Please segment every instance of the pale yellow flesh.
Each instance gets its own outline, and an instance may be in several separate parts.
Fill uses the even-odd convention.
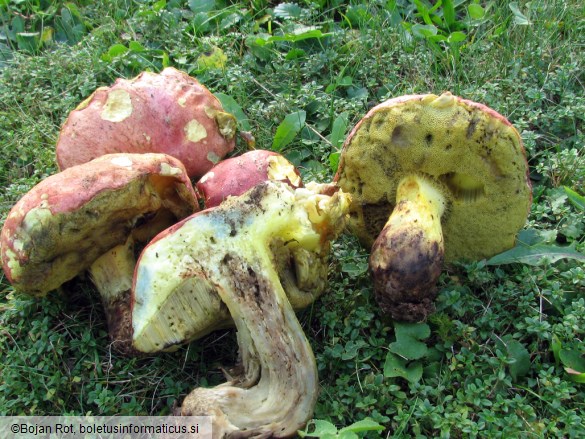
[[[167,304],[176,291],[184,288],[185,279],[203,279],[215,288],[228,309],[236,325],[243,373],[232,381],[211,389],[196,389],[184,400],[182,414],[213,415],[214,438],[238,433],[239,437],[259,435],[291,436],[311,418],[318,390],[317,372],[313,353],[283,289],[276,266],[272,247],[276,239],[318,254],[327,250],[328,241],[342,231],[349,202],[346,195],[340,193],[332,197],[314,194],[304,189],[292,190],[287,185],[271,182],[262,184],[241,197],[235,198],[218,208],[193,217],[172,233],[148,246],[141,256],[135,279],[134,344],[139,350],[152,348],[148,338],[150,324],[157,326],[158,310]]]
[[[396,195],[396,205],[401,207],[394,210],[385,226],[394,229],[414,226],[423,230],[429,240],[438,241],[442,241],[441,218],[445,210],[446,204],[445,198],[439,189],[424,178],[414,175],[403,178],[398,185]]]

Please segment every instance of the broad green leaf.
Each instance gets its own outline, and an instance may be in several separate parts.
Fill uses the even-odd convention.
[[[251,131],[251,126],[249,120],[247,116],[241,107],[236,101],[235,99],[228,95],[221,93],[214,93],[215,97],[219,100],[223,108],[226,112],[230,113],[235,116],[242,130],[247,131]]]
[[[10,27],[11,35],[14,36],[17,34],[21,32],[25,32],[25,22],[23,18],[19,15],[17,15],[12,19]]]
[[[226,16],[220,21],[219,26],[220,30],[225,30],[230,28],[240,22],[243,16],[237,13],[233,13]]]
[[[520,10],[517,2],[512,2],[508,5],[514,16],[514,23],[518,25],[531,25],[530,21]]]
[[[287,115],[277,128],[274,139],[273,138],[272,149],[275,151],[280,151],[294,139],[304,126],[306,118],[306,111],[301,110]]]
[[[349,120],[349,116],[347,112],[343,112],[338,116],[335,119],[332,125],[331,134],[329,139],[334,149],[340,149],[345,139],[345,135],[348,125]]]
[[[327,435],[331,435],[336,436],[338,432],[337,428],[331,423],[327,421],[321,420],[311,420],[304,431],[298,431],[299,437],[308,437],[306,436],[314,437],[318,437],[322,438]],[[314,430],[309,433],[309,428],[314,425]]]
[[[296,4],[292,3],[281,3],[274,8],[274,15],[279,18],[290,19],[297,19],[301,17],[303,11],[301,7]]]
[[[73,16],[80,21],[83,21],[83,15],[76,4],[72,2],[68,2],[64,4],[64,6],[72,15]]]
[[[345,431],[351,431],[355,433],[370,431],[382,431],[386,428],[374,421],[370,419],[363,419],[365,420],[358,421],[348,426],[341,429],[340,432],[341,433]]]
[[[419,362],[413,362],[412,364],[408,365],[406,360],[398,356],[391,352],[388,352],[384,366],[384,377],[401,377],[413,383],[417,382],[422,378],[423,370],[422,364]]]
[[[191,20],[191,24],[194,30],[198,34],[204,34],[210,31],[210,18],[206,12],[197,12]]]
[[[433,25],[428,25],[414,24],[411,29],[414,36],[426,38],[436,35],[437,35],[438,31],[437,27]]]
[[[215,0],[188,0],[188,6],[192,12],[197,13],[206,13],[212,11],[215,7]]]
[[[452,0],[443,0],[443,16],[448,27],[449,27],[453,26],[456,22],[456,17],[454,5]]]
[[[575,250],[573,246],[563,246],[544,244],[527,245],[523,243],[519,242],[514,248],[499,254],[489,259],[486,263],[488,265],[501,265],[515,263],[521,263],[529,265],[537,266],[555,262],[562,259],[572,259],[581,261],[585,261],[585,255]]]
[[[109,49],[107,53],[111,60],[112,59],[123,54],[127,53],[129,49],[125,46],[122,44],[113,44]]]
[[[296,31],[279,36],[271,36],[264,41],[269,42],[280,42],[282,41],[295,43],[301,41],[308,39],[317,38],[317,39],[332,35],[331,33],[324,33],[320,31],[322,30],[309,28],[307,26],[307,30],[303,30],[299,29]]]
[[[363,99],[363,100],[367,99],[368,95],[369,95],[368,91],[366,87],[356,87],[350,86],[347,90],[347,96],[351,99],[358,100]]]
[[[520,377],[522,377],[527,374],[530,369],[530,354],[523,344],[511,337],[507,337],[503,339],[498,339],[498,343],[502,349],[506,351],[509,359],[513,361],[507,365],[513,380],[515,381]]]
[[[430,12],[431,12],[422,1],[418,0],[412,0],[415,5],[418,11],[418,15],[422,17],[424,22],[428,25],[432,25],[432,21],[430,17]]]
[[[585,383],[585,356],[580,352],[576,350],[570,350],[560,349],[559,356],[562,363],[566,372],[569,376],[572,381],[580,383]]]
[[[128,45],[129,50],[133,52],[143,52],[146,50],[139,42],[135,41],[130,41]]]
[[[403,358],[410,360],[416,360],[424,357],[428,350],[427,345],[421,341],[427,339],[430,335],[430,327],[425,323],[406,323],[394,322],[395,333],[396,341],[389,345],[389,350]]]
[[[339,152],[334,152],[329,155],[329,162],[331,171],[335,173],[338,169],[340,158],[341,153]]]
[[[344,352],[341,358],[345,361],[355,358],[359,354],[359,350],[367,346],[366,342],[362,340],[357,341],[359,342],[354,341],[350,341],[345,345]]]
[[[40,37],[40,33],[36,32],[20,32],[16,34],[16,41],[19,49],[25,51],[33,53],[39,49],[41,42]]]
[[[353,83],[353,78],[350,76],[343,76],[342,78],[338,80],[337,85],[340,86],[351,86]]]
[[[349,431],[340,431],[338,435],[337,435],[335,439],[359,439],[359,437],[355,432]]]
[[[159,0],[152,5],[152,9],[156,12],[160,12],[159,11],[166,7],[166,0]]]
[[[273,58],[273,54],[272,50],[266,47],[268,37],[263,34],[257,35],[252,35],[246,38],[246,44],[252,54],[256,57],[264,61],[269,61]]]
[[[454,32],[453,32],[448,36],[447,40],[449,43],[453,43],[465,41],[467,39],[467,35],[464,32],[458,31]]]
[[[481,5],[477,4],[472,4],[468,6],[468,13],[471,19],[477,20],[482,19],[485,15],[485,11],[483,7]]]
[[[367,261],[359,260],[355,262],[342,262],[341,268],[342,272],[343,272],[356,277],[366,273],[368,269],[368,265]]]
[[[533,246],[537,244],[550,243],[554,242],[557,236],[557,232],[553,230],[539,230],[530,228],[528,229],[524,229],[519,232],[517,238],[518,243],[527,246]]]
[[[585,211],[585,197],[574,191],[570,188],[566,186],[562,186],[570,202],[578,209],[582,211]]]

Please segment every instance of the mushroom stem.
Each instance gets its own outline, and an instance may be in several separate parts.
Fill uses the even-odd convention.
[[[222,269],[224,287],[219,288],[220,294],[231,313],[236,325],[243,371],[242,376],[215,388],[197,388],[184,399],[181,409],[182,415],[205,415],[214,414],[214,437],[224,437],[240,429],[238,437],[265,435],[277,437],[291,436],[308,420],[307,415],[311,413],[318,393],[317,368],[312,350],[279,281],[277,271],[271,268],[271,259],[264,249],[257,249],[256,257],[252,259],[226,255]]]
[[[129,354],[137,353],[132,347],[131,342],[132,337],[130,297],[133,276],[136,260],[134,256],[134,240],[130,237],[126,243],[117,246],[105,253],[92,264],[89,270],[90,276],[100,295],[105,311],[109,336],[117,351]]]
[[[381,233],[373,244],[369,264],[373,276],[375,297],[381,308],[395,319],[403,321],[421,321],[434,311],[433,301],[436,294],[436,282],[441,272],[444,259],[444,247],[441,223],[441,217],[445,210],[446,200],[440,188],[428,178],[415,175],[403,177],[397,188],[396,205]]]

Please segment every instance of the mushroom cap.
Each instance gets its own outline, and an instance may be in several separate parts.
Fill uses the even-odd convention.
[[[440,96],[432,95],[409,95],[391,99],[375,107],[353,128],[345,142],[335,180],[342,189],[353,196],[350,229],[364,245],[370,247],[384,226],[395,205],[397,184],[404,176],[415,174],[425,176],[436,183],[447,199],[447,209],[442,218],[442,226],[445,242],[445,261],[461,260],[476,260],[491,256],[512,247],[517,233],[525,223],[531,205],[531,189],[525,152],[519,133],[505,117],[484,105],[460,98],[446,92]]]
[[[56,288],[89,267],[97,258],[113,247],[126,242],[131,230],[141,221],[146,221],[162,208],[168,209],[180,219],[198,209],[196,195],[182,163],[171,156],[154,154],[116,154],[106,155],[87,163],[69,168],[42,181],[21,198],[11,210],[4,224],[0,237],[1,253],[4,272],[15,289],[35,295],[42,295]]]
[[[110,87],[101,87],[70,113],[61,130],[56,149],[58,166],[61,170],[89,161],[104,154],[125,152],[134,153],[158,152],[168,154],[181,160],[191,178],[199,178],[235,147],[235,117],[224,112],[220,103],[211,93],[194,78],[173,68],[166,68],[159,74],[144,72],[132,80],[119,79]]]
[[[255,150],[244,153],[240,156],[234,157],[224,160],[215,166],[202,177],[196,185],[199,192],[204,199],[205,207],[209,208],[219,205],[229,196],[239,196],[259,183],[270,180],[285,182],[294,188],[303,187],[300,174],[293,164],[280,154],[276,152],[264,150]]]

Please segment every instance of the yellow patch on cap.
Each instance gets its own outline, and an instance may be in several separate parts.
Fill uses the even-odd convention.
[[[123,156],[119,157],[115,157],[111,159],[111,163],[117,166],[124,167],[131,167],[133,164],[132,160],[128,157]]]
[[[121,122],[127,118],[132,114],[133,110],[130,94],[124,90],[112,90],[109,94],[100,116],[104,120],[112,122]]]
[[[176,167],[174,167],[169,164],[165,162],[160,163],[160,175],[165,176],[179,176],[183,173],[181,169]]]
[[[187,139],[193,142],[197,142],[207,137],[207,132],[204,126],[200,122],[195,119],[188,122],[184,129]]]

